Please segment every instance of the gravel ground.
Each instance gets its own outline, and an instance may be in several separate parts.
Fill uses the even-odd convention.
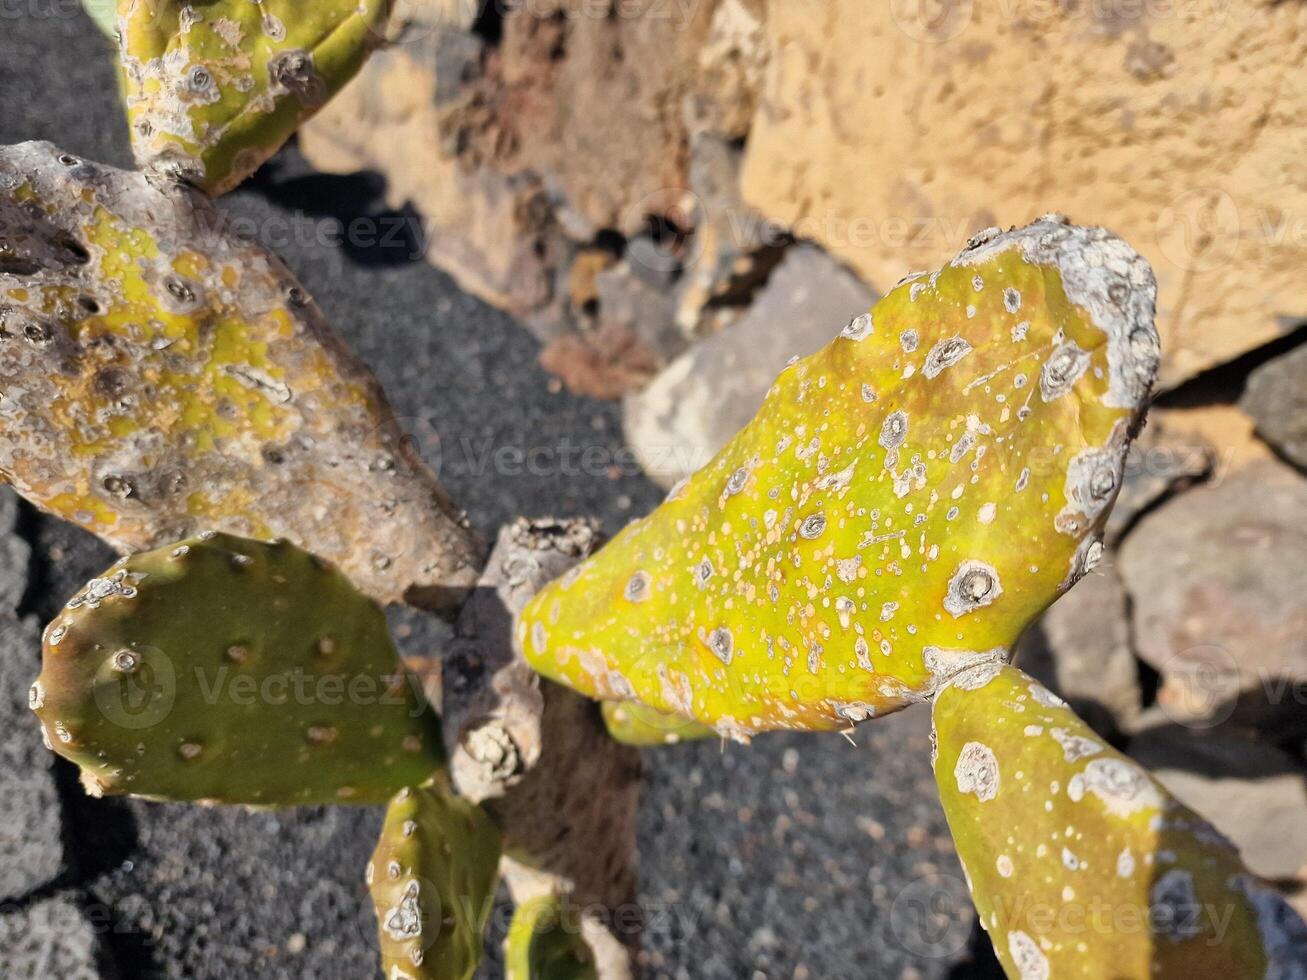
[[[934,789],[927,756],[928,719],[921,709],[859,730],[853,744],[839,737],[767,736],[750,748],[699,743],[649,753],[640,829],[649,977],[713,980],[999,976],[971,912]],[[375,809],[330,808],[264,813],[87,799],[68,766],[55,767],[59,821],[31,795],[0,795],[0,826],[23,829],[3,844],[30,850],[34,868],[52,868],[23,895],[0,897],[0,959],[6,976],[223,980],[362,978],[377,975],[362,870],[381,819]],[[379,175],[336,177],[313,173],[291,147],[223,206],[245,218],[283,255],[361,356],[373,367],[430,460],[485,534],[516,514],[597,514],[610,532],[654,505],[659,495],[624,456],[617,407],[561,394],[536,364],[537,344],[510,318],[461,293],[448,277],[413,258],[421,227],[414,214],[386,212]],[[47,138],[70,152],[117,165],[129,163],[109,47],[68,0],[24,0],[0,6],[0,143]],[[85,580],[113,558],[107,549],[80,531],[42,517],[23,505],[11,538],[31,545],[30,569],[21,567],[22,545],[0,548],[1,576],[27,576],[17,614],[43,621]],[[394,617],[405,646],[439,641],[443,628],[409,613]],[[13,746],[32,735],[25,719],[0,720]],[[516,449],[537,451],[527,471],[504,453]],[[339,226],[355,231],[352,244],[330,244]]]

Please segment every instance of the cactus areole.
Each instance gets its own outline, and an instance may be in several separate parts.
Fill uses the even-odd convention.
[[[780,375],[756,417],[713,460],[592,558],[536,595],[518,620],[516,642],[535,669],[594,698],[639,701],[660,711],[686,715],[737,738],[768,729],[834,730],[927,699],[955,672],[983,660],[1004,661],[1022,629],[1094,564],[1101,552],[1101,529],[1120,485],[1126,450],[1141,420],[1159,359],[1153,275],[1146,261],[1111,233],[1050,215],[1018,230],[981,232],[939,272],[912,274],[817,354],[794,362]]]

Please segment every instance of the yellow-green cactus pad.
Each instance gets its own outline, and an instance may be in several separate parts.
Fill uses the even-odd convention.
[[[601,705],[603,719],[608,732],[615,740],[624,744],[640,747],[663,745],[709,737],[715,737],[717,733],[713,729],[691,718],[657,711],[638,701],[606,701]]]
[[[388,0],[212,0],[201,4],[173,0],[118,0],[118,24],[125,81],[125,98],[134,152],[140,164],[186,180],[216,196],[235,186],[272,156],[301,123],[311,116],[357,72],[372,49],[381,42],[391,4]]]
[[[557,897],[545,895],[529,901],[516,909],[505,942],[505,980],[599,980],[591,952],[581,933],[580,915],[570,915]]]
[[[766,729],[834,729],[923,700],[957,669],[977,659],[1003,659],[1023,628],[1098,559],[1102,527],[1119,486],[1126,449],[1141,419],[1160,353],[1153,321],[1156,283],[1146,261],[1111,233],[1048,216],[1016,231],[984,231],[938,273],[910,275],[827,347],[783,371],[757,415],[712,462],[675,490],[653,514],[629,526],[598,554],[538,594],[520,617],[516,640],[539,672],[599,699],[635,699],[661,711],[692,716],[724,733],[740,736]]]
[[[96,533],[123,551],[143,550],[210,529],[266,539],[285,537],[340,566],[360,588],[382,601],[404,599],[432,606],[453,606],[475,582],[482,546],[458,518],[437,480],[407,446],[375,378],[332,331],[318,308],[277,257],[229,232],[220,213],[197,191],[86,162],[38,142],[0,149],[0,460],[0,473],[38,506]]]
[[[1280,896],[1244,868],[1234,847],[1203,819],[1174,799],[1142,768],[1107,745],[1059,699],[1015,667],[993,664],[976,666],[956,676],[934,700],[935,772],[945,812],[983,925],[1008,976],[1016,980],[1121,977],[1183,980],[1302,977],[1307,960],[1307,928]]]
[[[470,980],[482,958],[484,930],[494,903],[500,853],[499,835],[487,815],[474,803],[454,796],[441,779],[429,785],[400,791],[389,805],[379,842],[366,871],[377,916],[383,969],[386,980]]]
[[[81,767],[85,786],[94,794],[128,794],[154,799],[264,805],[385,802],[399,788],[425,781],[445,764],[438,720],[398,658],[382,611],[332,566],[286,542],[269,544],[225,535],[206,535],[121,560],[72,598],[44,634],[42,670],[29,698],[52,748]]]

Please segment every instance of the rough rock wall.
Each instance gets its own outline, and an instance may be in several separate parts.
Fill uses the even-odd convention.
[[[744,159],[743,194],[759,211],[824,244],[883,290],[911,267],[929,267],[969,230],[991,224],[1011,225],[1052,209],[1110,227],[1144,252],[1158,274],[1164,388],[1278,336],[1286,319],[1307,314],[1307,284],[1299,273],[1307,244],[1301,217],[1307,197],[1293,129],[1307,107],[1307,84],[1298,68],[1307,52],[1307,14],[1299,4],[1269,4],[1254,0],[1063,4],[1021,0],[1003,5],[957,0],[926,3],[832,0],[824,4],[770,3],[766,25],[770,59]]]
[[[304,144],[314,163],[328,169],[378,168],[389,177],[391,198],[414,203],[430,221],[430,258],[480,295],[523,316],[546,342],[562,338],[551,365],[575,389],[607,397],[639,387],[694,338],[734,322],[790,241],[811,239],[883,292],[909,269],[932,266],[981,226],[1018,224],[1050,209],[1109,226],[1143,251],[1159,275],[1164,389],[1274,339],[1307,312],[1307,286],[1297,272],[1307,252],[1306,194],[1292,125],[1307,109],[1307,82],[1296,69],[1307,52],[1307,12],[1299,5],[1243,0],[1191,0],[1162,4],[1059,4],[1025,0],[990,6],[970,0],[805,3],[756,0],[546,0],[514,6],[500,19],[463,0],[422,0],[396,46],[374,59],[361,80],[305,131]],[[662,296],[636,323],[596,289],[597,272],[631,269]]]

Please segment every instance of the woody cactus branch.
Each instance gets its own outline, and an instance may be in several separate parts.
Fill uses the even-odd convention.
[[[544,898],[565,900],[571,908],[607,910],[607,922],[591,914],[580,915],[578,924],[601,980],[619,980],[636,975],[634,953],[640,935],[623,913],[636,908],[635,829],[641,767],[637,751],[609,739],[595,704],[536,675],[512,649],[512,619],[542,584],[565,572],[598,546],[598,533],[590,521],[518,521],[502,530],[484,574],[458,621],[458,638],[442,666],[445,734],[450,748],[453,780],[462,794],[481,803],[502,831],[505,856],[501,871],[518,905]]]

